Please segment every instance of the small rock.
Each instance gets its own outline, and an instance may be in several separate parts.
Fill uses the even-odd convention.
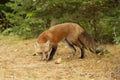
[[[56,64],[60,64],[62,60],[63,59],[59,58],[55,61]]]

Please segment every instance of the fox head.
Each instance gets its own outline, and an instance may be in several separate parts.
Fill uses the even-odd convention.
[[[52,51],[52,47],[50,45],[50,41],[49,40],[45,43],[41,43],[35,42],[34,47],[35,45],[35,54],[40,56],[41,58],[41,60],[49,60],[51,51]]]

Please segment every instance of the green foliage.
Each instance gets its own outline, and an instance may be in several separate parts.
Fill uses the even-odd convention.
[[[2,13],[3,9],[5,11],[9,11],[10,13],[11,9],[3,4],[0,4],[0,32],[4,31],[5,29],[9,27],[8,20],[4,17],[6,16]],[[3,0],[3,2],[4,2],[4,1]]]
[[[2,32],[5,34],[17,35],[22,36],[26,38],[30,37],[34,37],[36,36],[42,31],[53,25],[58,24],[56,23],[70,22],[74,22],[80,24],[83,28],[84,26],[85,30],[97,41],[100,42],[112,42],[119,43],[120,41],[119,36],[120,38],[120,4],[119,6],[120,2],[117,0],[10,0],[7,4],[6,2],[6,7],[9,7],[12,11],[1,10],[3,11],[6,16],[7,21],[8,20],[10,27],[8,28],[4,31]]]
[[[41,27],[40,23],[41,24],[44,22],[40,19],[35,18],[31,17],[34,15],[34,10],[31,9],[33,2],[32,0],[24,0],[26,1],[22,0],[11,0],[10,2],[6,4],[6,6],[11,8],[12,10],[12,12],[8,12],[4,11],[3,12],[6,16],[6,18],[9,22],[10,28],[7,28],[4,32],[3,30],[3,34],[17,35],[21,36],[25,38],[27,38],[32,37],[37,35],[35,34],[39,31],[42,31],[42,28],[39,27]]]

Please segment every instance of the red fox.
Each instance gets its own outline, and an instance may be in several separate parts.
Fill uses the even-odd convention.
[[[78,48],[81,50],[81,54],[80,58],[84,58],[84,48],[88,49],[89,50],[94,53],[98,53],[102,51],[98,50],[96,50],[98,46],[96,44],[93,39],[89,36],[85,30],[77,24],[75,23],[61,23],[63,24],[58,24],[49,28],[49,29],[41,33],[38,38],[36,43],[35,44],[36,53],[40,55],[41,55],[41,59],[44,60],[48,61],[53,59],[53,57],[57,49],[58,42],[64,39],[72,49],[72,53],[75,54],[76,50],[76,48],[74,46],[80,47]]]

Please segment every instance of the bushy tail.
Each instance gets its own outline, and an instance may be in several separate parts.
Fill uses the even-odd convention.
[[[81,44],[87,49],[94,53],[96,53],[96,50],[97,46],[94,40],[89,36],[87,32],[83,31],[85,32],[83,32],[79,35],[79,39],[80,43]]]

